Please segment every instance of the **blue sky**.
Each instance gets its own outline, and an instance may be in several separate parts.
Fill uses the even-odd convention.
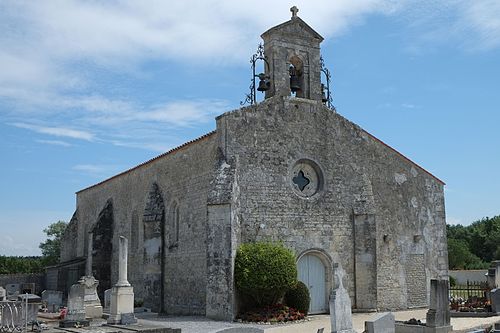
[[[500,2],[495,0],[413,1],[350,0],[328,1],[180,1],[6,1],[0,3],[0,225],[0,255],[39,255],[38,243],[44,239],[43,228],[58,220],[69,220],[75,208],[75,192],[214,129],[214,116],[238,107],[248,88],[250,76],[249,59],[261,41],[260,33],[289,19],[291,5],[298,5],[298,15],[323,36],[322,54],[333,75],[334,104],[339,112],[446,182],[447,223],[468,224],[483,217],[499,215],[500,114]]]

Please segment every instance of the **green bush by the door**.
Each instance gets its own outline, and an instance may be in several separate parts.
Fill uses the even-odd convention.
[[[295,287],[288,290],[285,295],[285,303],[290,307],[294,308],[298,310],[303,314],[307,315],[309,309],[310,303],[310,296],[309,291],[306,285],[302,281],[298,281]]]
[[[248,298],[252,299],[256,306],[262,306],[276,304],[284,295],[287,290],[295,286],[297,282],[297,270],[294,253],[285,247],[281,243],[263,242],[241,244],[237,251],[235,262],[235,283],[238,291]]]

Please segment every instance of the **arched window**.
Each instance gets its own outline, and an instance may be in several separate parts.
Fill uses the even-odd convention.
[[[174,202],[172,207],[171,214],[171,231],[170,235],[171,245],[175,246],[176,245],[178,244],[179,240],[180,218],[179,209],[179,205],[175,202]]]

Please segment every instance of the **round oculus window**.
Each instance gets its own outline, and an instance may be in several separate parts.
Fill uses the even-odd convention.
[[[295,192],[301,196],[308,198],[313,196],[321,190],[323,185],[323,179],[322,175],[321,170],[318,165],[314,162],[310,160],[304,159],[297,161],[292,169],[291,182],[292,180],[292,186]]]

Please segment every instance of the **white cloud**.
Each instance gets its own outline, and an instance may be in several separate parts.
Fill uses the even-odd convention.
[[[426,52],[443,43],[450,43],[456,48],[463,51],[483,51],[500,47],[500,2],[496,0],[444,0],[440,1],[428,0],[414,1],[402,0],[395,16],[405,22],[408,27],[414,31],[414,36],[408,39],[409,44],[407,50],[415,54]]]
[[[12,125],[16,127],[31,130],[38,133],[50,135],[54,136],[71,138],[76,139],[91,141],[94,139],[94,135],[90,132],[60,127],[52,127],[42,126],[24,123],[13,123]]]
[[[73,170],[79,172],[98,178],[107,177],[111,175],[115,174],[124,169],[123,167],[116,165],[91,164],[80,164],[72,167]]]
[[[35,124],[24,120],[31,120],[32,114],[22,115],[23,122],[9,122],[10,125],[50,136],[61,137],[116,145],[156,151],[164,151],[184,142],[174,134],[184,128],[188,128],[212,122],[216,116],[230,109],[228,102],[223,100],[209,99],[176,100],[154,105],[141,105],[138,101],[134,103],[130,101],[108,99],[100,95],[92,95],[88,96],[52,98],[38,104],[39,107],[50,106],[49,114],[39,116]],[[38,139],[37,142],[51,145],[69,146],[69,143],[59,140]],[[16,112],[13,117],[20,117],[21,112]]]
[[[58,140],[36,140],[36,142],[44,144],[60,146],[65,147],[71,147],[72,145],[66,142]]]
[[[183,101],[179,100],[161,105],[154,106],[151,110],[136,114],[134,117],[139,120],[155,121],[172,124],[179,126],[188,126],[189,124],[205,122],[213,120],[215,116],[227,110],[229,104],[225,101],[219,100],[211,100]]]
[[[300,7],[299,15],[327,39],[345,32],[354,25],[361,24],[368,15],[383,14],[392,19],[401,17],[421,35],[420,43],[433,43],[437,40],[449,40],[451,36],[469,45],[486,48],[498,47],[500,43],[500,2],[493,0],[467,1],[463,0],[429,1],[364,0],[272,1],[257,0],[250,2],[223,0],[209,0],[196,2],[173,0],[102,2],[94,1],[55,0],[46,2],[32,1],[0,1],[0,70],[0,113],[19,126],[46,135],[159,149],[158,138],[166,138],[159,127],[192,127],[212,120],[216,114],[227,111],[229,103],[218,100],[181,100],[165,95],[163,101],[146,104],[136,96],[121,96],[95,82],[103,75],[119,73],[128,79],[140,80],[143,65],[150,61],[185,63],[201,68],[208,62],[215,66],[240,64],[247,67],[248,55],[253,53],[261,32],[290,18],[289,8],[293,5]],[[122,138],[139,133],[142,139],[130,143]]]
[[[447,216],[446,219],[446,223],[451,225],[464,224],[462,220],[458,218]]]
[[[413,109],[417,107],[415,104],[409,103],[403,103],[402,102],[401,107],[408,109]]]
[[[469,42],[468,45],[472,44],[481,48],[489,49],[500,46],[500,2],[497,0],[483,0],[481,1],[467,1],[464,7],[464,11],[463,16],[464,20],[471,29],[476,32],[479,39],[474,41],[474,43]]]
[[[28,256],[39,255],[40,251],[37,247],[38,243],[32,241],[31,237],[28,239],[22,239],[17,235],[2,234],[4,235],[0,235],[0,254],[10,256],[10,255],[19,256]]]

